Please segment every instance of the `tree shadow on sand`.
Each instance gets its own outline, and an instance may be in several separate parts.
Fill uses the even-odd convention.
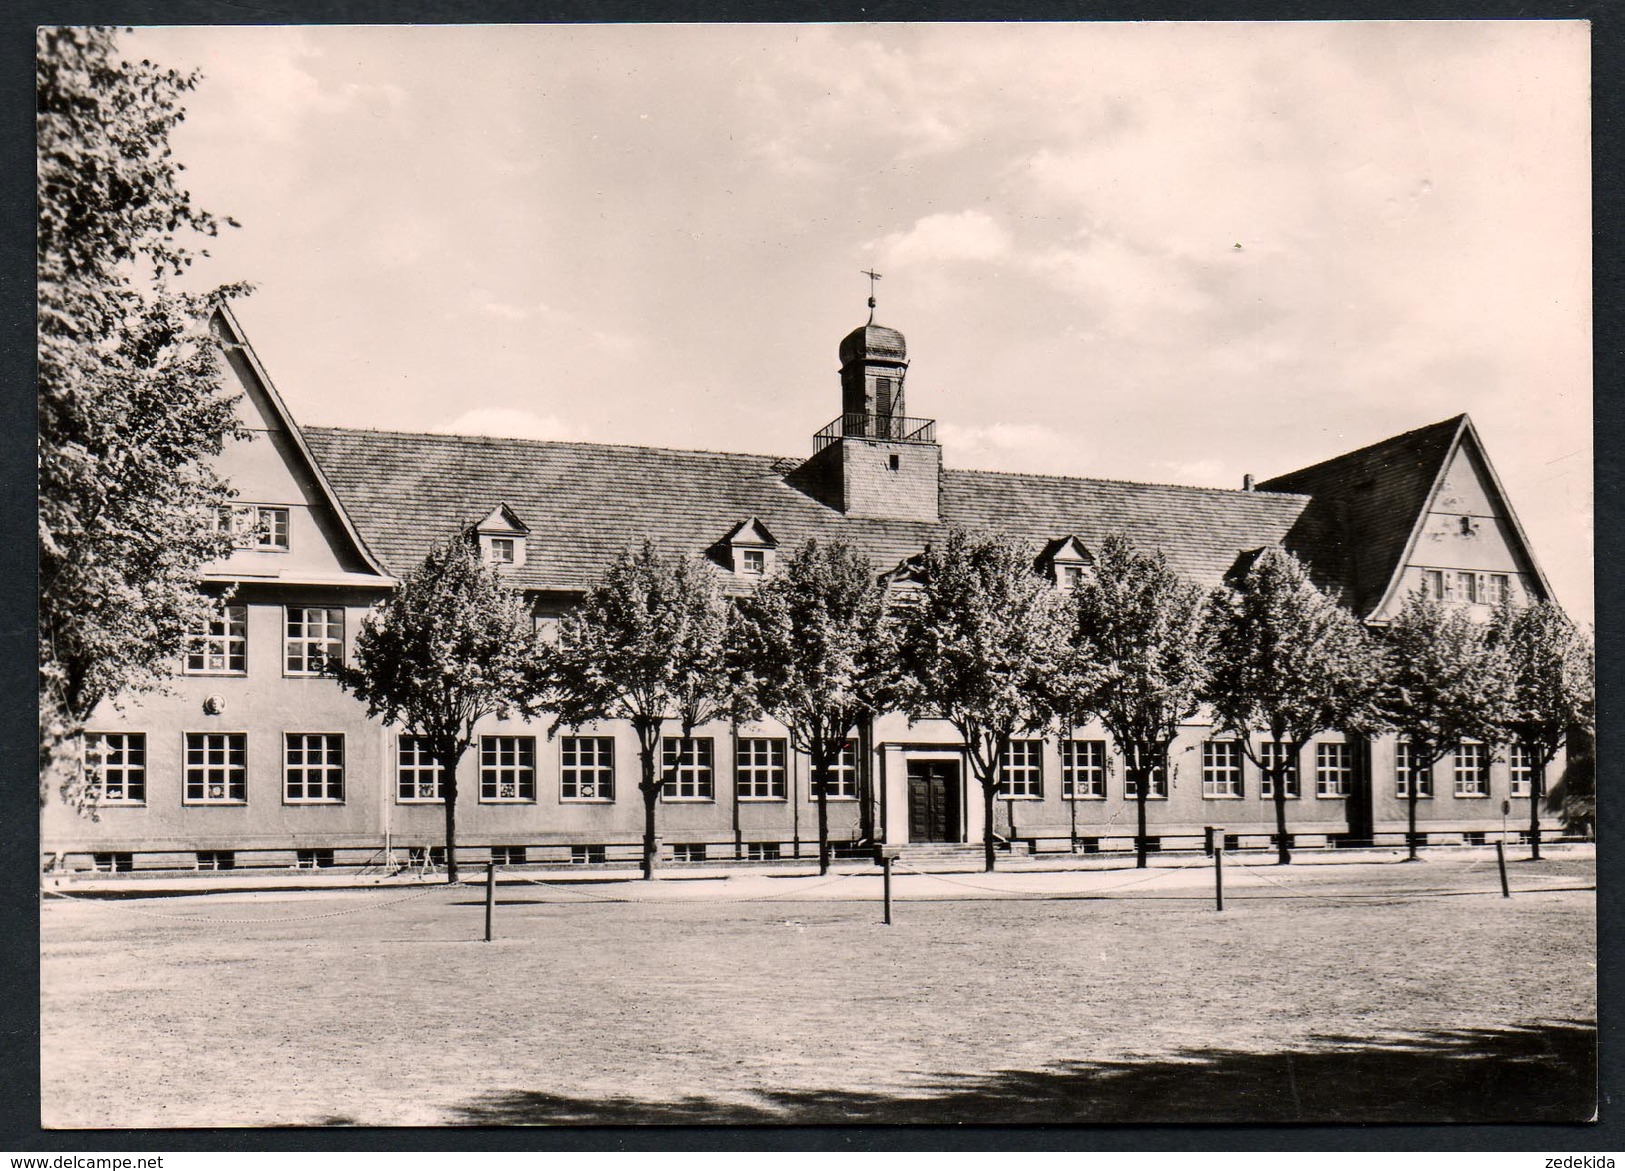
[[[1596,1030],[1594,1022],[1563,1021],[1490,1030],[1441,1031],[1387,1039],[1324,1036],[1299,1049],[1270,1052],[1195,1049],[1143,1060],[1068,1062],[1036,1070],[1006,1070],[983,1075],[939,1074],[930,1084],[903,1094],[841,1089],[759,1092],[751,1102],[695,1097],[656,1102],[626,1097],[588,1099],[518,1090],[454,1108],[457,1125],[565,1125],[939,1124],[1148,1123],[1572,1122],[1590,1120],[1596,1107]]]

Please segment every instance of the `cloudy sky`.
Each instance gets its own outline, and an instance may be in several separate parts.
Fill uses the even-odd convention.
[[[1234,487],[1248,471],[1265,478],[1466,410],[1474,417],[1562,602],[1591,618],[1589,67],[1586,26],[1568,21],[1384,24],[143,28],[131,46],[154,60],[204,71],[175,144],[199,205],[239,219],[201,275],[258,285],[238,314],[297,419],[312,424],[484,433],[799,455],[839,407],[836,343],[866,316],[864,267],[881,270],[879,320],[908,335],[910,413],[938,418],[948,465]]]

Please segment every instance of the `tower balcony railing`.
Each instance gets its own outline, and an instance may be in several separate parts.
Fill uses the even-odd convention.
[[[814,435],[814,453],[820,452],[842,437],[862,438],[915,443],[936,443],[936,420],[890,415],[866,414],[844,414],[821,429]]]

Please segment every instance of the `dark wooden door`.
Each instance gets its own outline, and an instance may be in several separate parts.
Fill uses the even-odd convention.
[[[909,804],[909,835],[912,842],[950,842],[959,840],[958,795],[958,765],[951,761],[915,761],[908,764]]]

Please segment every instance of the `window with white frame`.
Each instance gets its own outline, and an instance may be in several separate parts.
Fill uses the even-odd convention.
[[[786,743],[784,739],[751,738],[738,740],[735,764],[737,797],[741,800],[783,800],[786,796]]]
[[[247,607],[240,604],[227,605],[206,620],[201,627],[188,631],[185,638],[184,673],[190,674],[241,675],[246,673],[246,641]]]
[[[1322,798],[1346,798],[1351,794],[1353,783],[1353,753],[1351,744],[1327,742],[1315,745],[1316,795]]]
[[[662,739],[663,776],[669,779],[662,789],[662,799],[670,801],[714,801],[714,743],[711,737],[676,737]]]
[[[740,572],[746,575],[760,576],[765,574],[766,564],[766,552],[762,549],[747,549],[740,550]]]
[[[1509,785],[1509,796],[1516,798],[1528,798],[1533,794],[1534,776],[1535,771],[1533,755],[1527,746],[1520,742],[1514,742],[1509,746],[1508,753]]]
[[[84,755],[87,774],[98,805],[141,804],[145,803],[146,757],[146,738],[144,733],[110,733],[86,732],[84,738]]]
[[[397,801],[402,803],[437,802],[442,799],[441,784],[441,771],[434,758],[429,737],[402,734],[397,738]]]
[[[342,803],[344,799],[344,739],[342,734],[320,733],[285,733],[284,799],[286,803]]]
[[[1159,762],[1150,768],[1147,800],[1164,799],[1168,796],[1167,767],[1165,763]],[[1124,767],[1124,799],[1138,800],[1139,788],[1136,777],[1130,768]]]
[[[1423,571],[1424,593],[1434,600],[1498,605],[1507,599],[1510,589],[1510,578],[1508,574],[1453,570],[1428,569]]]
[[[519,802],[535,802],[534,738],[521,736],[486,736],[481,738],[480,775],[480,801],[488,803]]]
[[[1063,740],[1060,744],[1062,794],[1064,800],[1103,799],[1107,796],[1105,743],[1101,740]]]
[[[1202,789],[1204,798],[1233,798],[1243,796],[1242,752],[1240,743],[1233,740],[1210,740],[1203,743],[1202,762]]]
[[[1458,798],[1480,798],[1489,796],[1488,755],[1485,745],[1475,743],[1459,744],[1454,754],[1454,796]]]
[[[1036,799],[1042,797],[1042,758],[1043,740],[1011,740],[1000,761],[1000,775],[998,797],[1006,799]]]
[[[517,538],[492,536],[487,538],[487,558],[490,563],[496,565],[514,565],[517,560]]]
[[[286,610],[285,643],[285,674],[292,676],[319,675],[328,661],[341,662],[343,655],[344,613],[342,608],[289,606]]]
[[[855,741],[847,740],[843,745],[835,761],[830,767],[826,796],[831,800],[856,800],[858,795],[857,745]],[[809,798],[817,800],[817,786],[814,778],[809,774]]]
[[[614,801],[614,740],[609,737],[562,737],[560,743],[560,794],[562,800],[608,802]]]
[[[185,803],[246,804],[246,733],[186,733],[185,738]]]
[[[1396,744],[1396,797],[1409,798],[1413,783],[1418,800],[1433,797],[1432,770],[1421,766],[1413,745],[1405,740]]]
[[[1084,580],[1084,567],[1080,565],[1062,564],[1059,568],[1057,583],[1063,590],[1076,591],[1082,587]]]
[[[1263,764],[1260,780],[1260,798],[1274,800],[1274,779],[1273,770],[1283,762],[1286,770],[1282,775],[1284,799],[1295,800],[1301,798],[1301,787],[1298,757],[1290,744],[1277,741],[1265,741],[1260,744],[1260,758]]]
[[[289,509],[285,506],[233,504],[221,512],[221,526],[229,533],[233,548],[239,549],[280,552],[289,550]]]

